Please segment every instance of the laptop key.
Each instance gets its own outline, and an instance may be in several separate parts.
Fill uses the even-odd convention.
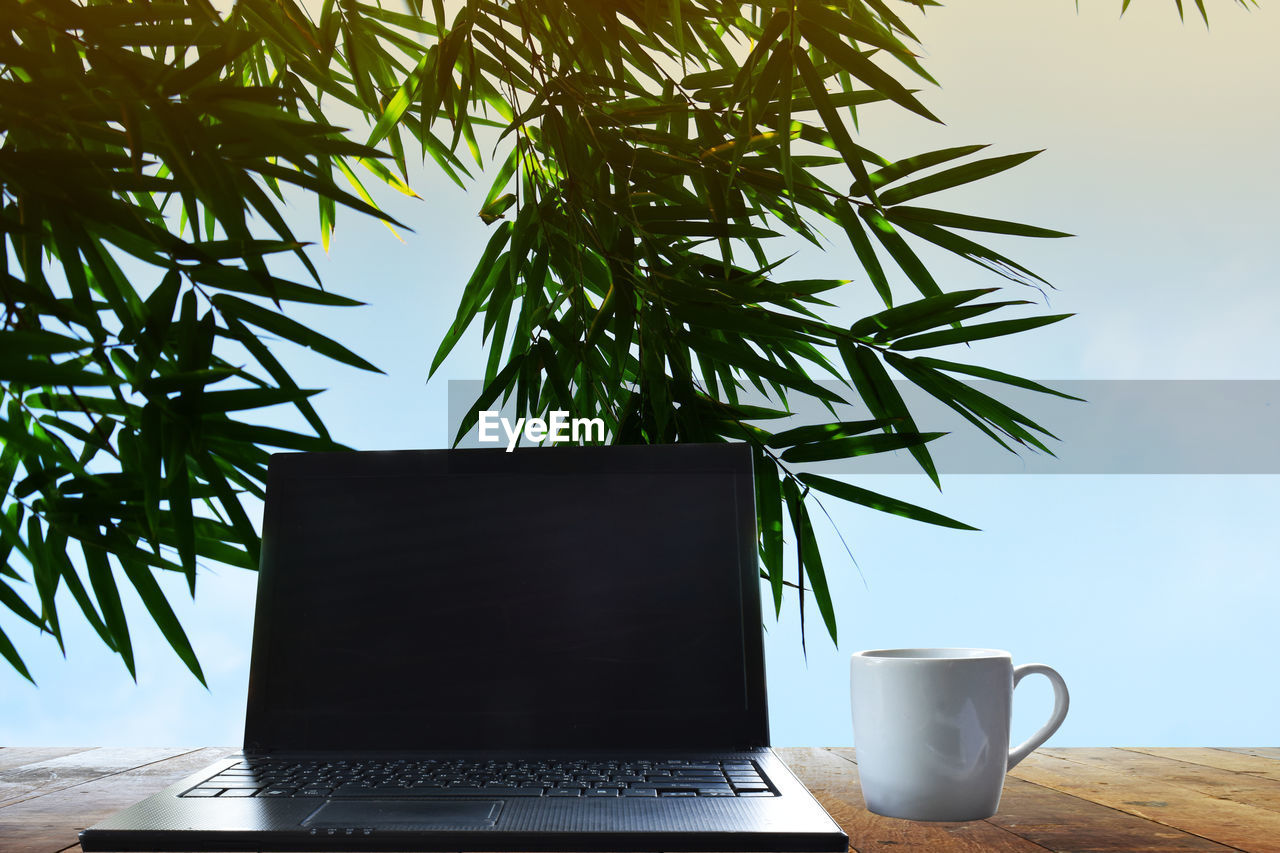
[[[580,789],[554,788],[547,792],[547,797],[571,797],[575,798],[579,797]]]
[[[627,797],[657,797],[657,790],[653,789],[633,788],[628,788],[621,792],[622,796]]]
[[[329,797],[333,789],[329,788],[313,787],[305,787],[298,790],[294,796],[304,798],[319,797]]]
[[[181,795],[183,797],[215,797],[222,793],[222,788],[195,788]]]
[[[597,788],[584,791],[584,796],[591,797],[617,797],[619,793],[618,789],[608,788]]]

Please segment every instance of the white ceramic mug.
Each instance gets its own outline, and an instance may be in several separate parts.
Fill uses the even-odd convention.
[[[851,698],[857,766],[867,808],[876,814],[917,820],[960,821],[991,817],[997,810],[1006,772],[1054,734],[1067,715],[1069,696],[1064,680],[1053,668],[1040,664],[1012,665],[1009,652],[985,649],[928,648],[861,651],[851,658]],[[1051,719],[1025,742],[1010,751],[1009,744],[1013,689],[1022,678],[1035,672],[1047,676],[1053,685],[1055,700]]]

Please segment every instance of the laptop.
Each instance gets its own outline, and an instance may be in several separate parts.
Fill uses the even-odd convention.
[[[82,850],[392,850],[845,851],[849,839],[769,747],[751,449],[742,444],[276,454],[270,461],[243,750],[80,833]]]

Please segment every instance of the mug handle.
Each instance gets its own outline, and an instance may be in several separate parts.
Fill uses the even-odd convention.
[[[1017,666],[1013,671],[1013,684],[1015,689],[1023,677],[1033,674],[1044,674],[1053,685],[1054,695],[1054,708],[1049,721],[1024,742],[1009,752],[1007,769],[1011,769],[1054,734],[1066,717],[1069,705],[1069,694],[1065,682],[1059,673],[1047,665],[1034,663]]]

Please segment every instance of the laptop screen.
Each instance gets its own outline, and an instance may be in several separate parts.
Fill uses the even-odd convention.
[[[274,456],[270,472],[246,739],[250,749],[433,749],[739,747],[767,744],[750,451],[744,444],[657,446],[295,454]]]

